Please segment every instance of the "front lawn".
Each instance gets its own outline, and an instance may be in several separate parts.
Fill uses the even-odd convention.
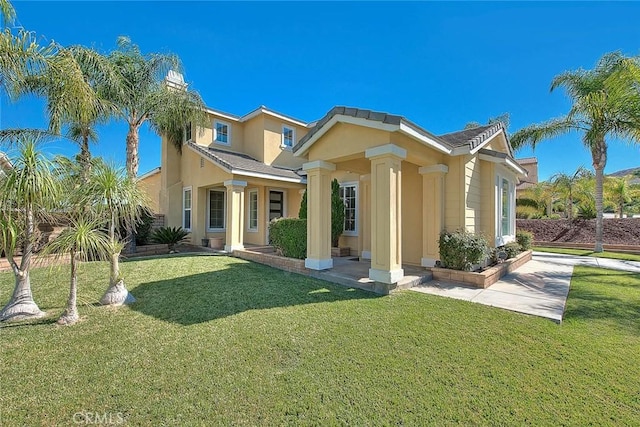
[[[603,258],[616,259],[630,261],[640,261],[640,255],[636,254],[616,252],[610,252],[608,251],[597,253],[592,250],[582,249],[561,248],[549,247],[533,247],[532,250],[542,252],[556,253],[580,256],[587,256]]]
[[[228,257],[188,256],[126,262],[121,266],[129,287],[139,301],[129,308],[111,309],[94,306],[106,287],[107,265],[98,263],[83,265],[79,281],[82,322],[73,327],[57,327],[52,324],[64,306],[67,290],[67,270],[37,269],[32,279],[36,301],[52,316],[33,325],[6,325],[0,329],[1,358],[0,424],[5,425],[69,425],[97,414],[132,425],[382,425],[465,424],[532,425],[640,425],[640,275],[576,266],[564,324],[480,305],[407,291],[381,297]],[[0,302],[9,298],[14,278],[8,273],[0,273]]]

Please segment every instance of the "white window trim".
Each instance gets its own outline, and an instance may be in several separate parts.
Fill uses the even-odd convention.
[[[212,133],[213,137],[213,143],[225,146],[230,146],[232,137],[231,131],[231,127],[230,123],[221,120],[215,119],[214,118],[213,125]],[[227,142],[222,142],[217,140],[217,125],[219,124],[227,126]]]
[[[247,191],[247,218],[246,231],[248,232],[255,233],[259,232],[259,223],[260,218],[259,203],[259,193],[257,188],[252,188]],[[251,197],[252,193],[256,195],[256,227],[251,229]]]
[[[288,150],[292,150],[292,149],[296,142],[296,129],[292,126],[287,125],[283,124],[282,126],[281,139],[281,148],[284,149]],[[292,144],[291,146],[285,145],[285,129],[289,129],[292,130]]]
[[[207,191],[206,217],[206,222],[207,232],[226,232],[227,203],[227,192],[225,188],[209,188]],[[210,196],[212,191],[221,192],[223,193],[223,228],[210,228]]]
[[[187,187],[183,187],[182,196],[182,224],[181,222],[182,228],[186,231],[191,231],[193,224],[193,196],[192,185]],[[185,226],[185,217],[186,219],[185,212],[186,209],[185,204],[185,193],[189,190],[191,197],[191,205],[189,209],[190,223],[191,227],[187,228]]]
[[[343,231],[342,236],[350,236],[357,237],[359,234],[359,183],[356,181],[352,181],[350,182],[346,182],[340,183],[340,187],[355,187],[355,231]]]
[[[500,174],[496,174],[496,195],[495,211],[496,219],[495,223],[496,229],[496,237],[495,246],[501,246],[516,240],[515,235],[515,183],[508,177]],[[502,198],[503,180],[507,180],[508,190],[509,218],[509,233],[505,235],[502,234]]]

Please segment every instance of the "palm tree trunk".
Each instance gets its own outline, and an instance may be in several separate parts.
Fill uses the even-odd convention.
[[[623,217],[624,211],[623,213],[624,209],[624,203],[621,203],[619,207],[619,218],[622,219]]]
[[[110,256],[110,280],[109,287],[103,296],[100,300],[100,304],[105,305],[114,305],[114,306],[132,303],[136,301],[126,288],[124,281],[120,276],[119,261],[120,252],[115,250],[116,246],[115,233],[115,220],[112,216],[112,219],[109,230],[109,234],[110,240],[114,249]]]
[[[30,318],[34,318],[43,317],[46,313],[42,312],[34,301],[31,290],[30,281],[30,271],[35,227],[32,209],[28,207],[27,210],[25,233],[25,239],[26,243],[23,250],[23,255],[19,266],[13,261],[11,262],[15,278],[15,282],[14,291],[10,300],[0,311],[0,321],[14,321]]]
[[[126,138],[126,164],[127,170],[129,177],[133,178],[137,177],[138,170],[139,166],[139,129],[138,125],[134,124],[129,124],[129,129]]]
[[[10,300],[0,311],[0,321],[16,321],[31,318],[45,317],[46,313],[40,310],[33,298],[30,285],[30,276],[29,271],[23,271],[18,268],[14,269],[15,277],[15,282],[14,291]]]
[[[80,147],[80,161],[82,168],[82,177],[85,183],[89,178],[91,171],[91,156],[89,148],[89,135],[85,133],[82,137],[82,141]]]
[[[592,151],[593,160],[593,164],[595,172],[596,183],[595,194],[596,220],[596,231],[594,252],[598,253],[603,252],[603,195],[604,169],[606,165],[607,158],[606,153],[607,148],[603,137],[602,139]]]
[[[79,319],[77,308],[77,263],[75,250],[72,250],[70,255],[71,271],[70,290],[66,309],[56,323],[60,325],[74,325]]]

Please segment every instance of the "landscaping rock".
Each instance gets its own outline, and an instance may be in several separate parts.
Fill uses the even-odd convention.
[[[566,220],[539,219],[531,220],[517,219],[516,224],[517,230],[521,231],[524,230],[532,232],[534,236],[534,241],[543,242],[595,243],[595,220],[574,220],[572,225]],[[607,244],[626,245],[640,245],[640,218],[608,219],[604,219],[603,243]]]

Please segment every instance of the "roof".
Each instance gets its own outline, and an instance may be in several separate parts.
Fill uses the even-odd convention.
[[[419,140],[435,149],[450,155],[463,154],[475,149],[501,131],[505,129],[501,122],[437,136],[433,134],[402,116],[388,113],[342,106],[335,106],[325,116],[314,124],[309,131],[293,148],[293,153],[303,154],[310,145],[330,127],[338,121],[354,123],[359,120],[361,124],[377,124],[377,127],[389,131],[399,131]]]
[[[157,167],[153,169],[139,176],[138,175],[138,180],[142,180],[152,176],[156,174],[161,172],[161,167]]]
[[[233,174],[258,177],[293,182],[298,182],[302,183],[306,180],[294,170],[265,164],[245,154],[228,151],[215,148],[204,147],[190,141],[186,143],[190,148],[199,153],[224,169]]]
[[[478,152],[482,158],[493,161],[497,163],[502,163],[517,172],[523,176],[527,176],[528,174],[527,170],[522,167],[513,157],[506,153],[500,152],[493,150],[481,148]]]
[[[218,115],[230,120],[241,122],[245,122],[255,117],[260,114],[265,114],[281,119],[287,120],[296,124],[304,127],[308,127],[307,123],[301,120],[285,114],[276,111],[271,109],[263,105],[262,105],[244,115],[240,116],[214,109],[206,106],[206,111],[209,113]]]
[[[530,158],[525,158],[515,159],[517,160],[519,164],[523,165],[527,164],[531,164],[538,163],[538,159],[535,157],[528,157]]]
[[[469,146],[471,150],[477,147],[501,130],[505,128],[502,122],[495,123],[463,130],[445,134],[439,136],[439,138],[447,142],[453,147],[461,147],[467,145]]]

